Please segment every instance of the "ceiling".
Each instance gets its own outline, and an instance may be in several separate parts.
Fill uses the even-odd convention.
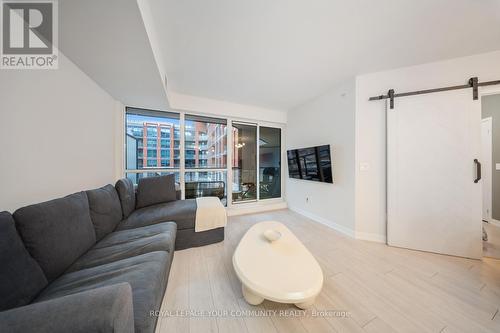
[[[150,0],[154,28],[158,39],[161,59],[167,73],[168,89],[180,93],[281,110],[287,110],[317,96],[341,81],[354,75],[486,52],[500,49],[500,0],[327,0],[215,0],[211,1],[189,0]]]

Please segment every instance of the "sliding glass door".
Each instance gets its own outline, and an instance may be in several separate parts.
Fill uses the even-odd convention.
[[[281,129],[261,126],[259,128],[259,190],[260,192],[259,199],[264,199],[277,198],[281,197]]]
[[[233,175],[232,198],[233,203],[249,201],[253,201],[257,199],[257,125],[232,122],[233,146],[233,154],[232,171]]]

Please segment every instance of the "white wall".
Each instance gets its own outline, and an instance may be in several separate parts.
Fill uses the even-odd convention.
[[[385,101],[368,101],[368,97],[384,94],[391,88],[397,92],[401,92],[455,85],[465,84],[469,78],[475,76],[479,77],[480,82],[500,79],[500,51],[410,67],[358,76],[356,80],[356,196],[356,235],[360,238],[385,241],[386,231],[386,144]],[[365,171],[359,171],[359,163],[368,163],[369,169]]]
[[[167,98],[167,106],[170,106],[168,100],[168,96],[166,72],[166,68],[165,64],[163,60],[164,58],[161,50],[160,43],[160,39],[154,26],[153,21],[153,11],[149,0],[137,0],[137,4],[140,11],[143,23],[146,30],[149,41],[151,48],[161,79]]]
[[[332,148],[332,155],[334,184],[321,183],[287,178],[286,188],[287,198],[289,208],[354,237],[354,144],[355,106],[355,83],[354,78],[332,89],[320,96],[289,112],[287,126],[287,149],[306,147],[326,144],[330,144]],[[306,203],[306,197],[309,197],[309,203]]]
[[[14,210],[22,206],[47,200],[82,190],[102,186],[115,180],[115,128],[118,103],[81,71],[60,52],[58,70],[0,70],[0,141],[2,148],[0,167],[0,210]]]

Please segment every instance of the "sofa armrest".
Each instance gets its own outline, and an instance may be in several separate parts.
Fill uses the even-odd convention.
[[[134,333],[134,322],[131,287],[127,282],[114,285],[100,288],[32,304],[2,312],[0,312],[0,332],[49,332],[54,333],[61,332],[101,332]]]

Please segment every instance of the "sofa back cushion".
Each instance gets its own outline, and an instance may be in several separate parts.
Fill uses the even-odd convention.
[[[160,203],[164,203],[176,200],[175,175],[173,173],[165,176],[149,177],[139,179],[137,191],[137,196],[136,207],[137,209],[153,205]]]
[[[133,184],[131,180],[127,178],[124,178],[117,181],[115,187],[119,196],[120,200],[124,219],[128,217],[135,209],[136,203],[135,189]]]
[[[86,191],[89,203],[90,215],[92,222],[94,226],[97,240],[101,239],[105,236],[113,231],[122,218],[122,210],[120,200],[114,186],[110,185],[105,186],[97,189]]]
[[[14,213],[17,228],[27,249],[34,259],[38,262],[49,282],[61,275],[75,260],[89,250],[96,242],[95,231],[90,217],[88,200],[85,192],[80,192],[62,198],[21,208]]]
[[[0,212],[0,311],[29,304],[41,290],[47,286],[48,282],[40,267],[36,262],[29,254],[16,230],[14,220],[9,212]]]

